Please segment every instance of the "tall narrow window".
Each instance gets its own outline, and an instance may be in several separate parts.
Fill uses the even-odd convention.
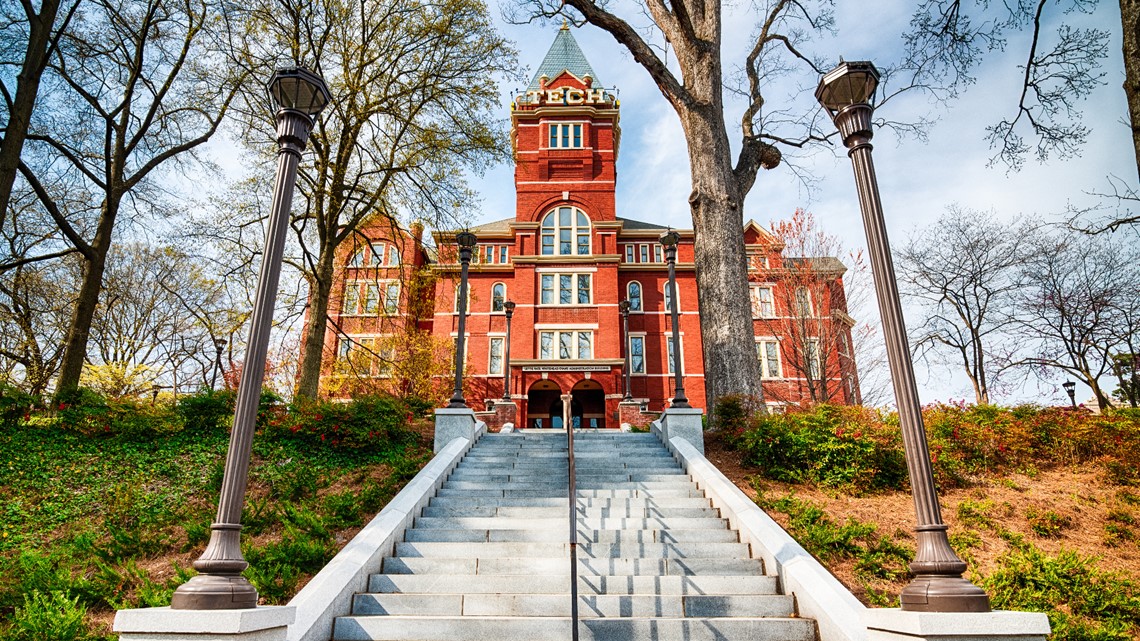
[[[559,332],[559,359],[568,359],[572,358],[573,350],[573,342],[574,332],[564,331],[566,332]]]
[[[591,276],[588,274],[579,274],[577,277],[577,300],[578,304],[589,304],[591,299],[590,284],[591,286]]]
[[[563,305],[568,305],[573,303],[573,276],[564,274],[559,276],[559,303]]]
[[[559,137],[558,134],[558,126],[555,124],[551,124],[549,127],[549,147],[553,148],[558,146]]]
[[[541,254],[546,255],[589,255],[591,251],[591,226],[588,217],[579,209],[567,206],[562,206],[548,213],[543,219],[541,225]]]
[[[541,277],[541,295],[540,300],[541,304],[554,304],[554,275],[550,274],[543,274]]]
[[[631,281],[627,286],[627,299],[630,303],[630,310],[639,312],[643,310],[642,303],[642,291],[641,284],[636,281]]]
[[[503,374],[503,354],[504,338],[498,337],[491,337],[490,342],[489,367],[489,374]]]
[[[499,247],[499,264],[507,264],[508,260],[508,246],[504,245]]]
[[[667,313],[672,313],[673,307],[672,289],[669,285],[669,281],[665,281],[663,288],[665,311]],[[678,313],[680,310],[678,305],[678,307]]]
[[[769,286],[751,287],[751,295],[752,311],[753,317],[760,318],[772,318],[774,315],[774,310],[772,288]]]
[[[636,374],[645,374],[644,344],[644,336],[629,336],[630,362],[630,372]]]
[[[552,349],[552,345],[554,333],[552,332],[541,332],[540,337],[540,358],[546,360],[553,359]]]
[[[494,251],[495,247],[492,245],[485,245],[485,263],[490,264],[494,263]]]
[[[812,380],[821,380],[821,366],[819,346],[819,341],[816,339],[809,339],[806,344],[806,358],[809,375]]]
[[[634,263],[634,246],[631,244],[625,244],[625,263]]]
[[[392,281],[387,284],[385,293],[384,304],[386,314],[394,314],[398,312],[400,285],[398,281]]]
[[[761,374],[763,378],[781,378],[780,368],[778,341],[770,339],[756,341],[757,357],[761,366]]]
[[[504,310],[504,305],[506,297],[506,288],[504,283],[495,283],[492,288],[492,312],[500,312]]]
[[[379,305],[380,293],[379,284],[375,283],[369,283],[365,285],[363,308],[363,314],[376,314],[379,309]]]
[[[578,348],[577,359],[588,359],[592,358],[592,335],[587,332],[578,332]]]
[[[386,249],[384,243],[373,243],[371,246],[371,255],[369,263],[369,266],[378,266],[384,264],[385,253]]]
[[[667,373],[672,374],[675,372],[675,353],[674,344],[672,336],[667,336],[668,365]]]
[[[659,263],[663,263],[662,252],[662,246],[659,244],[654,244],[654,262]]]
[[[576,124],[572,126],[573,137],[572,142],[573,142],[572,146],[575,148],[582,148],[582,124]]]
[[[648,263],[649,261],[648,255],[649,247],[646,243],[639,246],[640,254],[640,263]]]
[[[399,250],[396,245],[388,245],[387,260],[389,266],[398,266],[400,263],[400,254]]]
[[[347,315],[354,315],[358,313],[359,295],[359,284],[353,280],[346,283],[343,297],[342,314]]]
[[[805,287],[798,287],[795,292],[796,311],[799,316],[805,318],[809,318],[813,316],[813,307],[810,292]]]

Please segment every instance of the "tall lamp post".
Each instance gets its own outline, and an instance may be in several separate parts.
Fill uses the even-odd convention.
[[[679,328],[678,300],[675,281],[675,267],[677,251],[680,236],[676,231],[670,230],[659,236],[659,242],[665,247],[665,255],[668,268],[668,289],[670,301],[670,310],[672,322],[672,332],[673,354],[675,381],[675,393],[671,407],[678,408],[690,408],[684,389],[681,362]]]
[[[623,402],[628,402],[632,400],[630,376],[630,365],[628,317],[631,307],[631,302],[628,300],[623,300],[618,303],[619,310],[622,316],[623,322],[623,338],[625,342],[624,377],[624,391]]]
[[[219,337],[214,340],[214,344],[216,349],[216,356],[213,374],[211,380],[211,390],[216,389],[217,376],[221,369],[221,358],[224,350],[228,343],[227,339]]]
[[[447,407],[451,408],[467,408],[462,389],[462,381],[464,364],[465,330],[467,303],[468,273],[473,250],[477,242],[477,237],[469,231],[464,231],[456,234],[456,239],[461,267],[461,276],[457,307],[458,315],[458,334],[456,344],[455,367],[455,380],[453,394]]]
[[[1075,399],[1075,390],[1076,382],[1069,380],[1071,381],[1065,381],[1062,386],[1070,399],[1071,405],[1073,409],[1077,409],[1077,405]]]
[[[888,356],[916,512],[917,551],[910,568],[916,578],[900,593],[901,609],[911,611],[950,612],[989,612],[988,594],[961,576],[967,568],[948,543],[947,528],[941,517],[901,307],[871,153],[873,98],[879,79],[879,73],[871,62],[842,62],[820,80],[815,96],[831,116],[852,159]]]
[[[506,324],[506,334],[503,364],[504,370],[504,388],[503,401],[510,401],[510,358],[511,336],[511,322],[516,303],[509,300],[504,303],[504,308]]]
[[[203,555],[192,565],[200,573],[176,589],[170,608],[191,610],[243,609],[256,607],[258,592],[241,573],[248,565],[240,551],[241,515],[247,483],[251,449],[282,262],[283,251],[299,161],[317,114],[331,101],[331,95],[322,77],[301,67],[276,70],[266,87],[276,106],[278,164],[274,195],[244,361],[245,367],[239,386],[229,448],[227,454],[216,520],[211,526],[211,537]]]

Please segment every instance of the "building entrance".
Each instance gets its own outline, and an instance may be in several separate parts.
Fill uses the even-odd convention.
[[[561,389],[556,383],[548,380],[541,380],[534,383],[528,392],[526,426],[530,428],[563,428]]]
[[[572,399],[571,412],[575,428],[605,428],[605,396],[603,388],[597,381],[586,379],[575,384],[571,391]]]

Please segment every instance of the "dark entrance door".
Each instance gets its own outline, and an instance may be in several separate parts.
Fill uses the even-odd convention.
[[[562,427],[561,390],[559,386],[550,380],[541,380],[534,383],[528,392],[526,426],[530,428],[541,428]]]
[[[605,393],[599,382],[589,379],[577,382],[571,392],[572,398],[571,411],[575,428],[602,428],[606,427],[605,404]]]

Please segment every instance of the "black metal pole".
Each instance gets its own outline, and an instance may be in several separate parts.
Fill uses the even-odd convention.
[[[628,324],[628,315],[632,304],[627,300],[619,301],[619,309],[622,315],[623,321],[623,338],[625,343],[624,348],[624,392],[623,401],[632,401],[630,374],[631,364],[630,346]]]
[[[675,282],[675,267],[677,251],[678,236],[676,232],[670,231],[662,235],[668,267],[668,284],[670,295],[670,309],[672,324],[673,353],[675,384],[675,393],[671,407],[680,408],[690,408],[684,389],[681,359],[681,349],[679,331],[679,323],[678,300]],[[666,240],[669,235],[673,236]]]
[[[516,304],[512,301],[506,301],[504,305],[506,325],[506,333],[503,363],[504,373],[504,386],[503,401],[510,401],[510,359],[511,337],[511,322]]]
[[[454,387],[453,394],[447,407],[451,408],[467,408],[463,394],[462,385],[464,362],[465,336],[465,329],[467,305],[468,274],[475,237],[469,232],[463,232],[457,235],[457,241],[459,248],[459,257],[461,265],[461,274],[460,287],[458,295],[458,332],[456,344]]]

